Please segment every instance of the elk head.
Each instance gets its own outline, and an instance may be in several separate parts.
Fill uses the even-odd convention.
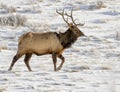
[[[82,26],[85,25],[81,23],[77,24],[76,25],[74,18],[73,20],[73,15],[72,11],[74,10],[71,10],[71,14],[70,15],[65,12],[64,13],[64,8],[62,12],[58,12],[58,10],[56,10],[57,13],[62,16],[63,19],[67,24],[69,28],[77,37],[82,36],[84,36],[84,33],[80,31],[80,29],[76,26],[80,25],[78,26]],[[71,18],[72,22],[73,23],[69,23],[68,21],[68,18]],[[64,15],[68,16],[67,17],[67,19],[65,19]]]

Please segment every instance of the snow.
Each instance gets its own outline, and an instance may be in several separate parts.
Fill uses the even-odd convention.
[[[5,7],[3,10],[3,5],[7,5],[5,6],[9,7],[13,6],[16,10],[16,14],[24,15],[27,19],[27,22],[21,26],[15,27],[4,25],[0,25],[0,92],[120,92],[120,33],[120,5],[119,0],[101,0],[105,7],[98,8],[97,2],[100,0],[0,0],[0,17],[9,15],[9,13],[5,12]],[[63,53],[66,61],[63,66],[61,70],[56,72],[53,71],[53,64],[52,59],[50,55],[39,56],[33,55],[30,64],[33,71],[31,72],[28,71],[23,61],[24,57],[21,58],[14,66],[12,71],[7,71],[13,58],[17,51],[18,40],[19,36],[29,31],[39,32],[54,31],[59,32],[64,32],[67,28],[67,26],[61,17],[56,13],[56,9],[61,10],[64,8],[69,14],[73,7],[73,16],[77,19],[76,23],[77,22],[85,23],[85,26],[79,27],[82,32],[87,36],[85,37],[80,37],[74,45]],[[59,59],[57,65],[59,65],[60,61]]]

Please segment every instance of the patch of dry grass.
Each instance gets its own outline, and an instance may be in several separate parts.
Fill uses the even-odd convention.
[[[18,26],[22,26],[26,21],[27,20],[25,16],[22,16],[18,14],[11,14],[9,15],[5,15],[0,17],[0,25],[7,26],[13,26],[17,27]]]
[[[4,9],[4,12],[8,13],[12,13],[16,12],[16,11],[15,7],[12,6],[8,6],[2,3],[0,3],[0,9]]]
[[[120,32],[116,32],[116,40],[120,40]]]
[[[104,2],[100,1],[99,1],[95,2],[95,3],[90,5],[89,8],[91,10],[97,9],[106,8],[106,4],[105,6]]]
[[[99,9],[104,8],[106,8],[106,5],[101,1],[97,1],[96,7]]]

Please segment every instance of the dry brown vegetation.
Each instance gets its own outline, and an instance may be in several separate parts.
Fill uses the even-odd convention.
[[[104,2],[100,1],[99,1],[95,2],[95,3],[90,5],[89,8],[91,10],[97,9],[106,8],[106,4],[105,6]]]
[[[15,26],[15,27],[23,25],[26,21],[27,20],[26,17],[18,14],[12,14],[8,15],[0,16],[0,25],[7,26]]]
[[[4,9],[4,12],[7,13],[12,13],[16,12],[16,11],[15,7],[11,6],[8,6],[2,3],[0,3],[0,9]]]

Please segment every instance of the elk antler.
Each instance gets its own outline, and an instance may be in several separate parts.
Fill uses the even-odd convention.
[[[56,12],[60,15],[61,15],[64,20],[68,25],[69,27],[70,23],[68,23],[68,17],[70,17],[72,21],[75,26],[79,26],[78,25],[82,26],[86,23],[81,24],[83,23],[76,24],[74,19],[73,18],[73,11],[72,13],[73,9],[71,11],[71,15],[70,15],[65,12],[64,13],[64,8],[63,10],[60,14],[60,11],[59,13],[57,9]],[[68,16],[67,19],[66,21],[64,15]]]
[[[74,25],[78,26],[78,25],[82,26],[86,23],[81,24],[83,23],[76,24],[74,19],[73,18],[73,8],[71,11],[71,15],[68,15],[66,12],[65,15],[69,17],[70,17]]]
[[[56,10],[57,13],[62,16],[63,20],[69,25],[68,21],[68,17],[66,21],[64,15],[65,15],[64,8],[61,13],[57,11],[59,10]]]

